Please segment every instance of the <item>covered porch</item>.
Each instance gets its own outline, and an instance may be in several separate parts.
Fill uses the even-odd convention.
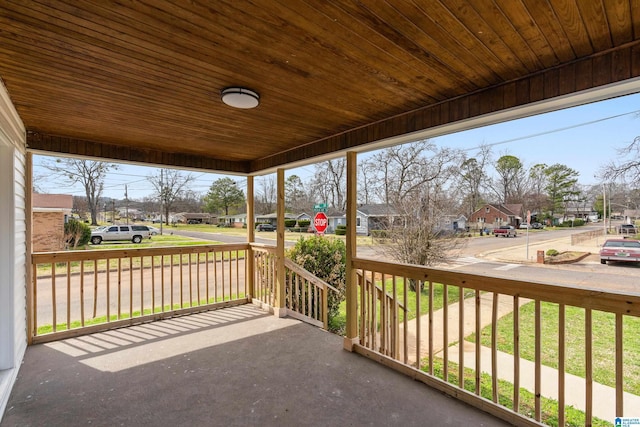
[[[475,276],[358,258],[356,243],[357,153],[640,91],[640,19],[634,2],[524,1],[459,3],[441,0],[422,5],[400,1],[357,3],[220,2],[213,6],[167,2],[142,3],[6,2],[0,12],[0,181],[5,189],[0,195],[0,269],[6,277],[0,285],[0,412],[5,408],[3,423],[36,413],[38,424],[52,418],[48,409],[60,405],[65,423],[99,414],[91,423],[114,424],[107,418],[122,413],[142,422],[144,413],[153,421],[200,421],[211,425],[213,417],[271,424],[315,422],[316,415],[332,425],[335,416],[361,416],[366,423],[399,418],[397,423],[500,423],[481,414],[379,366],[383,364],[514,424],[537,425],[542,421],[542,308],[551,307],[557,315],[557,419],[561,425],[573,390],[564,386],[568,306],[582,312],[585,370],[582,392],[584,424],[591,426],[597,381],[593,379],[593,318],[601,312],[611,321],[612,354],[615,359],[615,378],[608,378],[615,415],[630,415],[625,386],[625,325],[640,316],[640,297],[576,288]],[[34,255],[31,246],[31,156],[35,153],[228,173],[247,176],[247,244],[220,257],[220,265],[236,263],[224,298],[201,305],[199,264],[218,265],[205,255],[135,251],[119,254],[116,268],[106,256],[107,277],[129,277],[128,310],[118,301],[116,319],[111,321],[112,286],[93,289],[113,328],[213,309],[220,310],[112,331],[84,324],[89,295],[79,294],[82,333],[101,331],[99,335],[82,335],[70,328],[73,304],[58,308],[60,285],[71,296],[71,262],[94,264],[93,271],[75,277],[97,277],[99,261],[78,254]],[[296,316],[290,301],[322,287],[309,278],[302,293],[292,290],[284,255],[285,171],[289,168],[346,155],[347,283],[347,335],[341,339],[282,316]],[[277,172],[277,246],[263,249],[253,244],[253,178]],[[530,303],[533,334],[533,409],[521,412],[520,304]],[[465,341],[471,331],[480,336],[484,318],[496,326],[504,303],[513,311],[513,364],[501,365],[494,329],[488,343]],[[155,281],[132,275],[135,260],[150,256],[148,271],[156,271],[155,258],[169,255],[172,261],[160,270],[180,269],[178,284],[159,281],[176,298],[156,313]],[[54,265],[64,262],[65,280],[48,283],[52,332],[38,330],[38,262]],[[242,89],[255,109],[235,108],[220,97]],[[470,363],[463,352],[448,354],[452,340],[474,352]],[[250,302],[272,310],[275,319],[247,310]],[[498,371],[513,371],[512,389],[499,382]],[[228,399],[219,404],[238,409],[219,416],[218,390]],[[483,346],[489,346],[490,377],[482,367]],[[112,399],[103,412],[85,398]],[[40,384],[44,369],[55,371],[50,382]],[[501,403],[500,389],[507,389],[510,404]],[[312,307],[321,315],[321,290]],[[170,391],[178,375],[182,381],[175,396]],[[218,316],[236,319],[218,328]],[[331,400],[344,389],[350,399]],[[488,380],[490,393],[484,398],[481,390]],[[144,302],[147,292],[153,294],[151,306]],[[232,329],[237,339],[223,339]],[[195,401],[202,413],[191,413]],[[53,337],[67,340],[44,344]]]
[[[370,360],[342,350],[342,341],[340,337],[294,319],[274,317],[251,304],[202,313],[29,347],[1,426],[28,425],[89,425],[102,426],[125,425],[263,425],[267,426],[306,425],[342,426],[349,425],[471,425],[500,426],[508,424]]]

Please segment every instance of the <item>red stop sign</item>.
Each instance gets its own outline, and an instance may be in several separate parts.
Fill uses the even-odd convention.
[[[321,212],[319,212],[315,214],[314,221],[314,226],[317,232],[321,234],[325,232],[328,226],[328,219],[325,213]]]

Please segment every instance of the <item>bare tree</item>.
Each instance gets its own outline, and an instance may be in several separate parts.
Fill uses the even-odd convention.
[[[275,175],[271,174],[271,175],[261,177],[259,181],[258,181],[256,194],[254,198],[255,204],[255,209],[257,214],[267,214],[272,213],[275,209],[277,194]]]
[[[389,244],[381,246],[386,254],[399,262],[425,266],[429,266],[449,261],[458,254],[460,250],[466,245],[467,239],[459,236],[452,231],[443,229],[441,219],[451,210],[447,204],[447,198],[432,200],[430,204],[425,203],[426,195],[419,192],[414,192],[394,205],[397,215],[395,223],[385,230],[385,237],[389,239]],[[415,289],[415,284],[410,285]]]
[[[486,172],[486,168],[491,160],[491,151],[489,146],[481,146],[478,152],[475,156],[468,158],[464,156],[458,170],[458,176],[460,184],[460,189],[465,196],[467,203],[464,209],[468,218],[480,206],[482,199],[482,191],[489,186],[489,178]]]
[[[156,174],[148,176],[147,179],[151,184],[155,190],[155,195],[161,202],[164,216],[165,224],[169,225],[169,214],[177,200],[181,198],[188,189],[188,184],[195,179],[192,174],[185,174],[178,170],[166,169],[160,169]]]
[[[623,159],[619,161],[613,161],[601,168],[599,175],[605,181],[614,181],[622,179],[636,187],[640,187],[640,137],[636,137],[630,144],[618,150],[618,158]]]
[[[374,198],[375,185],[376,179],[376,170],[375,172],[376,165],[370,160],[364,160],[359,164],[358,173],[358,203],[368,204],[372,202]]]
[[[430,184],[450,177],[455,168],[454,161],[460,157],[460,153],[454,150],[443,148],[438,148],[428,140],[424,140],[413,143],[393,147],[383,150],[371,158],[377,172],[380,185],[381,198],[384,203],[394,205],[400,202],[426,185],[433,189],[441,185],[434,185]]]
[[[119,168],[117,164],[80,159],[66,158],[57,158],[52,161],[43,161],[42,166],[57,175],[66,183],[73,185],[78,183],[82,185],[85,191],[86,202],[90,213],[92,225],[97,225],[98,204],[103,191],[105,178],[108,172]]]
[[[338,210],[344,210],[346,205],[346,162],[344,158],[340,158],[316,164],[315,174],[313,179],[312,186],[316,200],[326,202],[332,207]]]

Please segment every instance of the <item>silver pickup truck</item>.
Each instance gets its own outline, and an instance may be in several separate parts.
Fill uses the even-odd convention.
[[[139,225],[111,225],[113,226],[101,227],[92,231],[90,240],[92,244],[97,245],[104,241],[130,241],[134,243],[141,243],[144,238],[151,238],[151,234],[147,226]]]

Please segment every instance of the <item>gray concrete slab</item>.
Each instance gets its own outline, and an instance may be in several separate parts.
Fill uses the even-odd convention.
[[[250,305],[247,305],[29,347],[0,426],[111,426],[242,425],[289,426],[312,425],[333,426],[442,425],[501,426],[507,424],[366,358],[342,350],[342,338],[292,319],[278,319]]]

